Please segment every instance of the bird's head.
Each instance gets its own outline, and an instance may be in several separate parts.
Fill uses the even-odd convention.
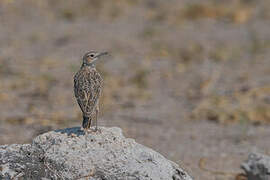
[[[101,56],[106,55],[109,53],[107,52],[102,52],[90,51],[86,53],[83,57],[83,66],[89,66],[94,67],[95,65],[95,63]]]

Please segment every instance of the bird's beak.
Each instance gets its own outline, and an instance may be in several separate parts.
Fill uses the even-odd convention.
[[[100,57],[104,55],[108,55],[110,53],[106,52],[101,52],[97,54],[94,59],[91,63],[95,63],[99,58]]]
[[[97,55],[95,56],[98,58],[104,55],[108,55],[110,53],[106,52],[102,52]]]

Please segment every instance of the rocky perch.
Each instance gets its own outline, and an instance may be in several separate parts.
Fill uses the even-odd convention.
[[[247,176],[248,180],[270,180],[270,158],[269,156],[258,153],[251,153],[246,161],[246,162],[243,163],[241,167],[245,172]]]
[[[41,135],[35,138],[31,144],[17,144],[0,146],[0,179],[79,179],[102,180],[179,180],[193,180],[188,174],[176,164],[166,159],[161,155],[153,150],[135,142],[133,139],[125,138],[122,133],[121,129],[117,128],[108,128],[100,127],[100,131],[86,134],[78,127],[52,131]]]

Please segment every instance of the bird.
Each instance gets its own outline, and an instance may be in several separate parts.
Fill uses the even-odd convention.
[[[96,124],[95,131],[99,130],[98,129],[97,120],[98,119],[99,107],[99,100],[103,86],[103,80],[101,76],[95,67],[96,67],[96,63],[100,58],[101,57],[108,54],[108,52],[99,52],[91,50],[92,51],[86,52],[82,58],[82,63],[81,67],[74,77],[74,91],[75,97],[80,108],[82,112],[83,118],[82,127],[86,132],[90,129],[92,120],[95,120],[95,126]]]

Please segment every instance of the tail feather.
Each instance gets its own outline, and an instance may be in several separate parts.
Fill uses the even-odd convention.
[[[82,126],[85,130],[86,129],[90,128],[91,124],[91,118],[89,117],[83,116],[83,121]]]

